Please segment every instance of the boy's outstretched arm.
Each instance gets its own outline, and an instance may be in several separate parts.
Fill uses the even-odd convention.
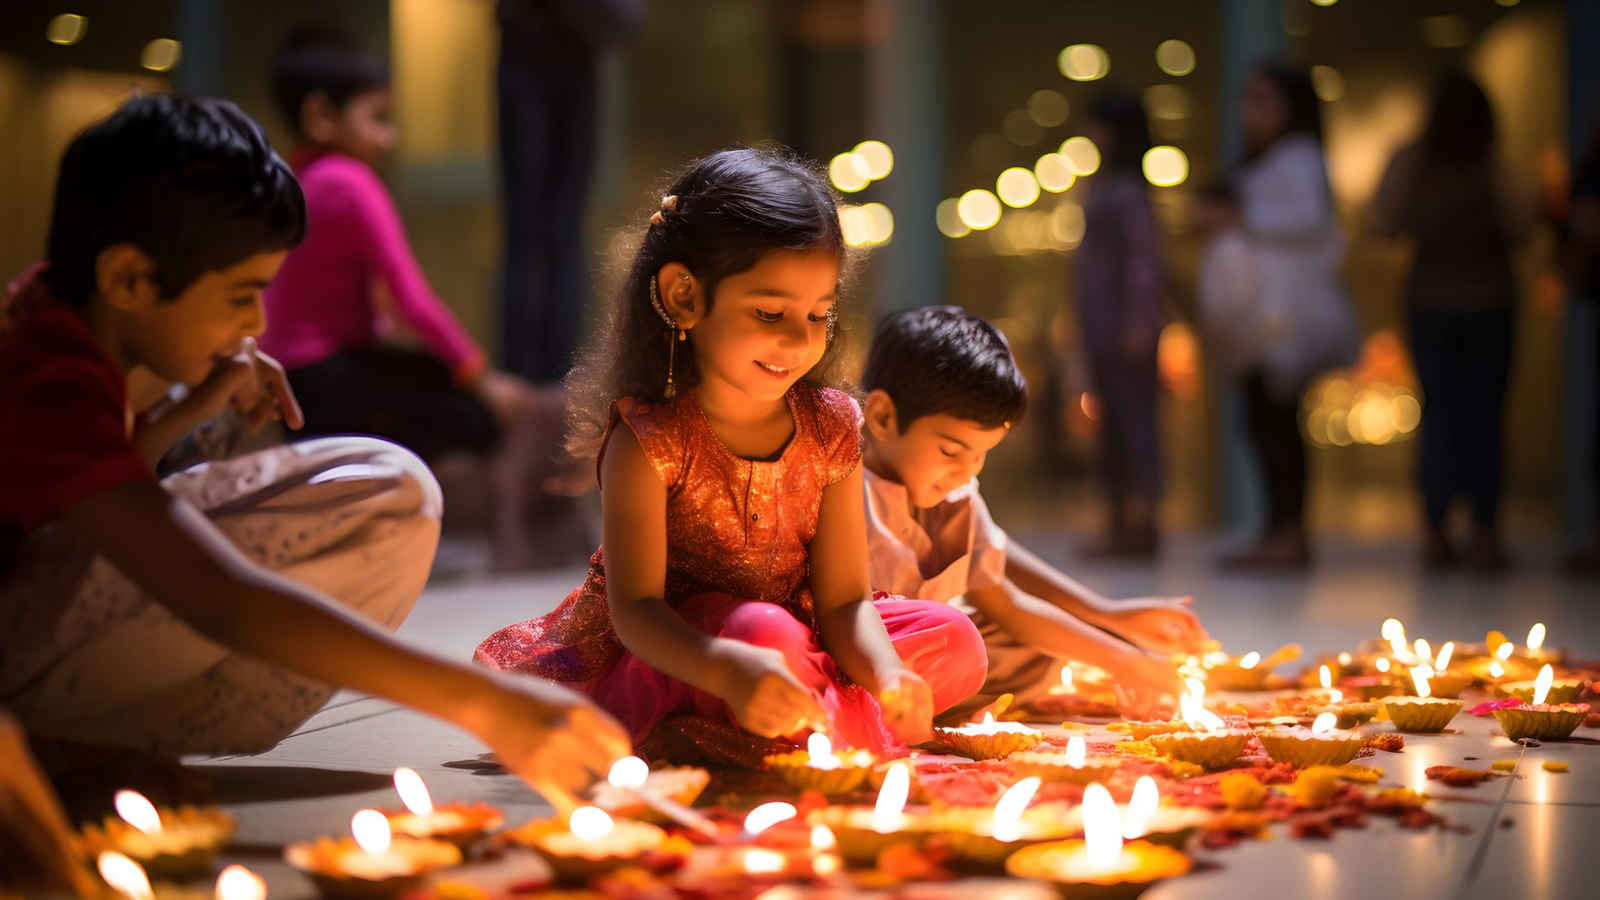
[[[630,744],[620,726],[574,691],[534,679],[501,675],[411,649],[358,616],[302,586],[253,564],[198,510],[149,481],[138,481],[100,492],[70,507],[63,517],[68,527],[160,604],[204,636],[224,646],[312,678],[390,699],[454,724],[478,736],[496,752],[505,765],[559,806],[572,802],[571,793],[604,776],[611,762],[628,752]]]
[[[1111,632],[1151,652],[1167,654],[1203,652],[1210,637],[1190,606],[1192,598],[1187,596],[1109,600],[1044,561],[1015,541],[1006,544],[1006,579],[1026,593],[1045,600],[1076,617]]]

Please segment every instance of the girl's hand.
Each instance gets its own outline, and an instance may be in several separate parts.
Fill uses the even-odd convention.
[[[1150,652],[1170,655],[1202,653],[1209,641],[1209,635],[1191,608],[1192,598],[1186,596],[1173,598],[1143,598],[1108,602],[1103,625],[1125,639]]]
[[[1170,658],[1131,648],[1116,663],[1106,667],[1112,678],[1112,688],[1122,713],[1131,718],[1165,717],[1175,711],[1177,699],[1186,688]]]
[[[770,738],[790,735],[805,729],[827,733],[830,724],[815,694],[792,673],[783,654],[775,649],[743,644],[725,649],[732,668],[723,697],[739,726],[760,736]]]
[[[550,802],[558,814],[568,814],[580,804],[576,796],[607,774],[612,763],[632,752],[629,737],[621,725],[583,696],[564,687],[528,678],[507,676],[497,680],[496,693],[480,723],[473,730],[493,750],[500,762]]]
[[[920,744],[932,739],[934,710],[931,690],[925,680],[909,669],[901,669],[881,680],[881,686],[876,696],[881,708],[884,722],[901,740],[910,745]]]

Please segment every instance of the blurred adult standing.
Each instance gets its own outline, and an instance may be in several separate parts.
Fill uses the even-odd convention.
[[[1437,83],[1423,136],[1396,154],[1377,190],[1371,227],[1382,236],[1408,238],[1416,250],[1404,297],[1411,349],[1424,395],[1417,474],[1426,514],[1424,565],[1442,569],[1461,560],[1448,535],[1447,516],[1454,499],[1464,497],[1471,507],[1473,526],[1466,562],[1480,571],[1506,568],[1498,524],[1504,465],[1503,410],[1512,359],[1516,287],[1511,254],[1539,222],[1534,192],[1518,189],[1513,174],[1495,157],[1496,131],[1492,108],[1482,88],[1466,75],[1452,74]]]
[[[594,159],[599,83],[598,65],[603,54],[631,43],[643,25],[645,0],[499,0],[496,12],[502,35],[498,71],[500,159],[504,194],[505,233],[500,328],[503,367],[535,383],[559,381],[569,367],[581,324],[586,272],[582,250],[582,216]]]
[[[1157,344],[1163,322],[1160,307],[1162,272],[1155,221],[1140,165],[1151,144],[1147,116],[1137,100],[1112,93],[1093,102],[1085,132],[1102,152],[1102,169],[1088,185],[1084,236],[1076,257],[1080,319],[1100,411],[1100,469],[1110,515],[1106,534],[1088,549],[1089,555],[1120,557],[1150,556],[1158,550],[1157,512],[1162,476],[1156,414],[1158,389]]]
[[[1261,463],[1267,498],[1266,528],[1254,546],[1223,558],[1227,566],[1257,569],[1291,569],[1307,567],[1312,557],[1305,527],[1307,460],[1299,419],[1299,397],[1317,372],[1353,362],[1359,350],[1360,334],[1340,277],[1346,244],[1338,228],[1323,152],[1320,106],[1307,72],[1274,65],[1258,68],[1246,78],[1241,99],[1240,124],[1247,155],[1232,176],[1243,226],[1254,252],[1260,292],[1249,321],[1237,323],[1258,348],[1254,364],[1241,374],[1249,435]]]

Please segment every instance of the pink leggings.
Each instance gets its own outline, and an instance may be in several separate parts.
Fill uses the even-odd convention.
[[[685,619],[707,634],[780,650],[787,658],[791,671],[817,694],[833,725],[831,736],[838,747],[863,747],[883,757],[903,752],[904,744],[884,725],[877,701],[863,688],[844,681],[834,660],[822,649],[814,633],[785,608],[772,603],[739,600],[723,594],[705,594],[688,599],[677,610]],[[873,600],[894,646],[905,664],[930,684],[936,712],[948,709],[980,690],[987,675],[986,651],[978,630],[964,613],[948,605],[880,594]],[[618,663],[586,685],[586,692],[627,727],[636,742],[644,740],[663,719],[686,714],[697,714],[734,721],[724,701],[663,674],[625,650]]]

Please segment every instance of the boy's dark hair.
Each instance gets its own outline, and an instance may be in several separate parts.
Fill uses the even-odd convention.
[[[290,170],[273,150],[259,126],[233,104],[225,100],[158,94],[133,96],[109,117],[80,134],[65,151],[59,168],[48,238],[46,280],[57,300],[82,307],[94,292],[98,255],[110,245],[134,244],[154,261],[161,298],[174,299],[205,273],[228,268],[262,252],[288,249],[299,243],[305,232],[304,197]]]
[[[898,312],[885,317],[877,327],[860,384],[864,391],[884,390],[894,402],[898,424],[902,434],[919,417],[944,414],[992,428],[1019,421],[1026,410],[1027,387],[1003,334],[990,323],[958,306],[933,306]]]
[[[340,31],[319,27],[305,27],[291,33],[274,57],[271,68],[271,82],[273,98],[284,121],[298,134],[302,133],[301,112],[305,99],[311,94],[319,91],[327,95],[336,108],[341,108],[357,95],[388,86],[391,81],[390,69],[382,59],[364,50],[354,38]]]
[[[664,265],[675,262],[685,265],[702,285],[709,313],[721,280],[753,268],[767,253],[779,250],[824,252],[840,259],[841,282],[849,271],[849,255],[841,230],[835,194],[818,168],[786,151],[740,147],[720,151],[689,163],[658,196],[676,196],[675,206],[662,212],[660,221],[647,226],[618,296],[599,331],[568,378],[570,429],[567,451],[579,458],[596,455],[609,428],[611,403],[626,396],[657,402],[663,401],[672,335],[652,306],[648,284]],[[673,376],[680,391],[698,385],[700,376],[692,341],[677,342]],[[837,334],[822,359],[803,379],[823,384],[843,342]],[[663,208],[652,203],[651,214]]]

